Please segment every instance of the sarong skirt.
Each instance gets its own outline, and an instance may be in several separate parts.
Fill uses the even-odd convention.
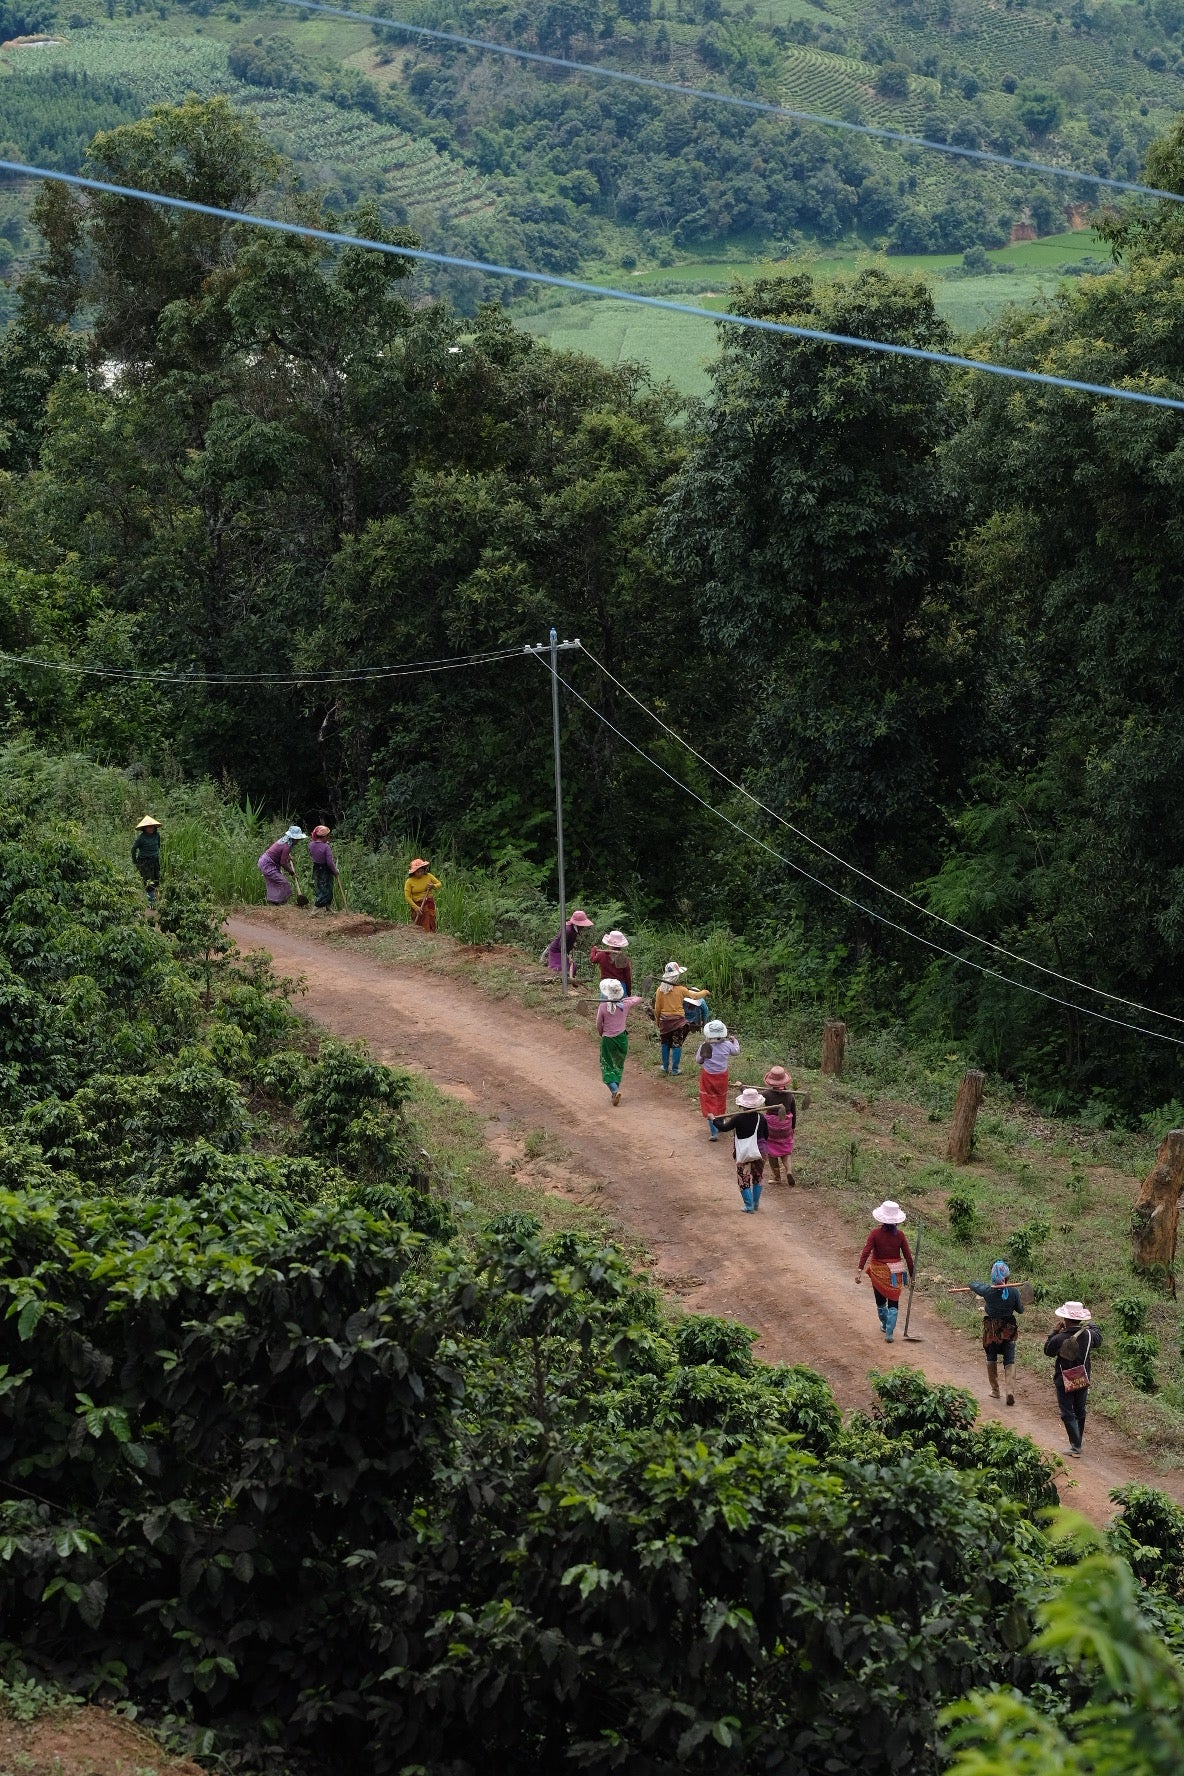
[[[603,1082],[612,1090],[619,1089],[628,1048],[628,1032],[623,1032],[615,1036],[602,1036],[600,1048],[600,1064]]]
[[[699,1079],[699,1092],[701,1112],[707,1118],[718,1118],[726,1115],[728,1111],[728,1073],[711,1073],[701,1069]]]

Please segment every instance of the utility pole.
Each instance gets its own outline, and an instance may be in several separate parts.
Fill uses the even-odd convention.
[[[528,645],[525,651],[541,656],[548,651],[550,656],[549,668],[552,676],[553,743],[560,926],[560,951],[562,992],[565,997],[569,990],[567,958],[565,870],[563,831],[561,763],[557,654],[561,651],[575,650],[580,647],[579,639],[559,641],[556,629],[552,626],[548,644]]]

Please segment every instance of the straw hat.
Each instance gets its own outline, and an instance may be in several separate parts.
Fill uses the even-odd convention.
[[[151,816],[145,815],[137,824],[136,830],[152,828],[159,828],[161,824],[158,820]]]
[[[429,861],[421,858],[416,858],[411,861],[408,867],[408,873],[412,875],[416,874],[429,867]]]
[[[793,1088],[792,1076],[782,1066],[773,1066],[764,1077],[763,1083],[771,1088],[781,1090]]]
[[[587,914],[581,909],[577,909],[571,914],[570,921],[571,924],[580,929],[590,928],[593,923]]]
[[[314,827],[311,835],[313,839],[328,839],[330,836],[330,828],[322,824]]]
[[[283,836],[287,842],[292,843],[305,839],[307,836],[297,824],[292,824]]]
[[[600,995],[603,1000],[615,1003],[623,999],[625,995],[624,983],[614,978],[609,978],[602,981],[600,987]]]
[[[727,1026],[722,1020],[712,1019],[704,1026],[704,1037],[712,1041],[721,1041],[727,1038],[728,1034]]]
[[[687,969],[670,960],[664,967],[662,977],[664,983],[676,983],[681,977],[687,973]]]
[[[877,1222],[886,1225],[896,1225],[903,1224],[908,1218],[898,1203],[889,1199],[885,1201],[872,1211],[873,1219]]]
[[[759,1110],[764,1108],[766,1101],[761,1093],[754,1088],[749,1087],[741,1090],[738,1095],[737,1102],[742,1109],[751,1110]]]
[[[1056,1310],[1056,1318],[1084,1323],[1092,1320],[1092,1314],[1082,1303],[1075,1301],[1068,1301]]]

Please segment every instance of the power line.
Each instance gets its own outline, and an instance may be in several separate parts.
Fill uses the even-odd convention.
[[[49,660],[0,652],[0,666],[12,665],[127,682],[148,682],[174,685],[203,684],[227,688],[250,688],[316,686],[378,682],[481,666],[523,656],[523,649],[516,647],[479,654],[410,663],[398,666],[352,669],[330,672],[286,675],[173,672],[113,667]]]
[[[370,249],[400,258],[503,277],[708,320],[760,332],[899,357],[1038,385],[1184,412],[1184,400],[1135,389],[1095,383],[894,342],[875,340],[724,311],[716,312],[694,305],[552,274],[440,253],[231,209],[73,174],[0,159],[0,171],[61,182],[69,185],[319,241],[330,245]]]
[[[909,896],[892,888],[855,864],[833,851],[770,807],[722,770],[680,735],[608,670],[606,666],[581,643],[581,650],[613,685],[642,710],[666,733],[723,782],[815,850],[892,898],[964,937],[984,946],[997,954],[1066,984],[1141,1013],[1184,1025],[1184,1019],[1082,981],[1044,965],[963,927]]]
[[[558,680],[570,694],[636,754],[716,818],[799,875],[832,896],[877,922],[957,964],[1010,987],[1086,1017],[1139,1034],[1153,1040],[1184,1048],[1184,1040],[1077,1004],[1024,982],[1017,981],[992,968],[961,955],[874,910],[811,872],[732,819],[679,779],[626,735],[557,672]],[[545,670],[552,671],[548,660],[536,653]]]
[[[1130,181],[1022,159],[990,151],[913,135],[892,129],[786,107],[777,103],[661,79],[485,39],[411,23],[316,0],[282,0],[286,5],[378,26],[418,38],[477,51],[674,95],[743,109],[765,115],[835,129],[965,159],[1104,188],[1184,203],[1184,195]]]

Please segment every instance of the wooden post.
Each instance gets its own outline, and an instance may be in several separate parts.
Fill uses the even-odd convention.
[[[821,1066],[822,1073],[838,1077],[842,1074],[845,1054],[846,1024],[841,1021],[829,1019],[824,1021]]]
[[[1160,1146],[1155,1164],[1141,1186],[1132,1214],[1132,1260],[1135,1268],[1161,1270],[1168,1279],[1172,1277],[1176,1255],[1180,1198],[1184,1185],[1184,1129],[1169,1131]]]
[[[971,1155],[977,1114],[982,1101],[985,1076],[981,1070],[971,1069],[966,1071],[959,1086],[947,1148],[947,1157],[952,1164],[961,1165],[968,1163]]]

